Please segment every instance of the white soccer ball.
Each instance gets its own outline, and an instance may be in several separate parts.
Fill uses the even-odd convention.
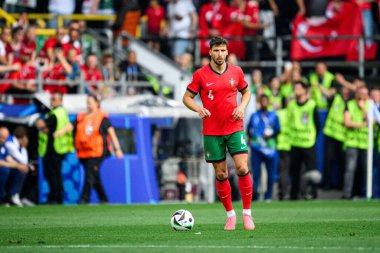
[[[184,210],[180,209],[182,210],[177,210],[171,217],[171,225],[174,230],[179,231],[185,231],[190,230],[193,228],[194,224],[194,219],[191,213],[187,210]]]

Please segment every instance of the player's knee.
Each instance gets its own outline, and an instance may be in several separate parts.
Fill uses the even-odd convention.
[[[239,165],[241,166],[237,166],[236,169],[238,175],[246,175],[249,171],[249,169],[247,165]]]
[[[216,177],[217,179],[222,181],[223,180],[227,179],[228,177],[228,173],[225,171],[217,171],[216,173]]]

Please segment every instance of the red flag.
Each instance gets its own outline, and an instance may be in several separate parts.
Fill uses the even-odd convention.
[[[358,39],[333,39],[337,36],[352,35],[360,36],[363,32],[363,26],[361,12],[358,6],[353,3],[344,3],[341,11],[337,15],[330,19],[324,20],[322,22],[316,23],[302,16],[297,16],[293,22],[293,36],[299,37],[306,36],[326,36],[326,39],[294,39],[291,43],[291,58],[294,60],[300,60],[312,58],[327,57],[345,56],[347,60],[357,60],[358,56]],[[373,59],[376,55],[377,46],[374,44],[365,48],[365,59]]]

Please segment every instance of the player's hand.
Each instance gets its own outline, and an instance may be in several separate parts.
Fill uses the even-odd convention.
[[[209,118],[211,115],[210,111],[205,108],[201,108],[198,112],[199,117],[202,119]]]
[[[244,108],[241,107],[241,106],[237,106],[239,107],[235,108],[232,114],[233,117],[235,121],[243,119],[244,115]]]

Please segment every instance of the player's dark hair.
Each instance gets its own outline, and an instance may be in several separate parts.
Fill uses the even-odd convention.
[[[228,48],[228,41],[222,37],[214,37],[210,40],[209,45],[209,47],[212,48],[214,46],[226,45]]]

